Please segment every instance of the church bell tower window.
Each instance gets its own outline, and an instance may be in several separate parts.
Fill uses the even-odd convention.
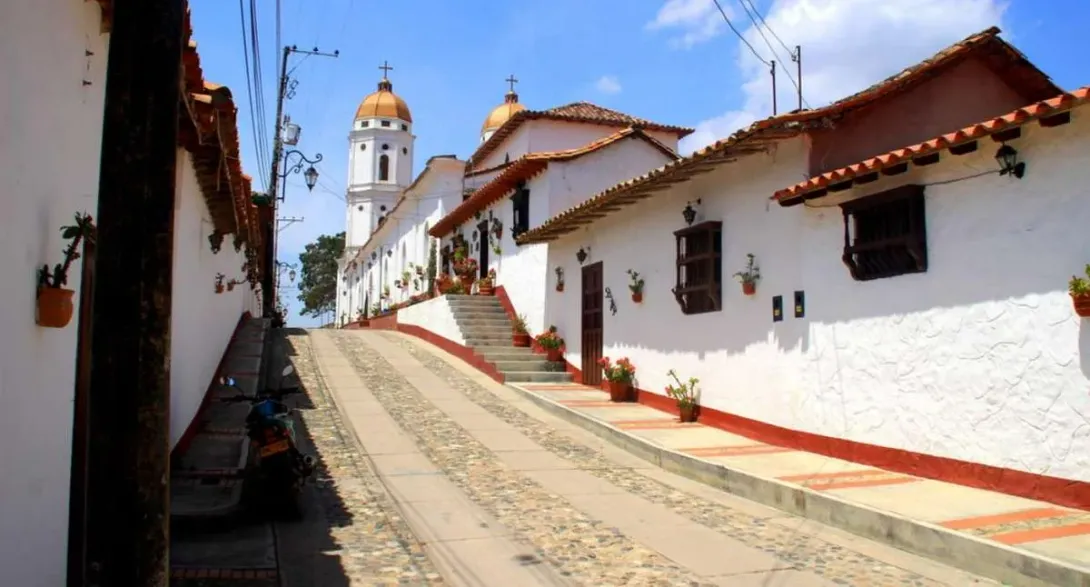
[[[389,181],[389,159],[388,155],[384,154],[379,157],[379,181]]]

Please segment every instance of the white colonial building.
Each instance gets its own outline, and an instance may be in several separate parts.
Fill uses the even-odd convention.
[[[429,292],[427,269],[434,248],[436,273],[451,273],[454,237],[464,237],[469,255],[479,263],[481,277],[496,270],[497,282],[518,307],[525,307],[528,324],[537,331],[545,328],[544,295],[547,280],[546,247],[514,245],[514,236],[528,229],[533,218],[540,221],[580,201],[582,194],[592,193],[676,159],[677,142],[692,129],[657,124],[582,101],[544,111],[528,111],[512,88],[485,119],[480,134],[481,145],[466,163],[451,155],[431,157],[425,170],[411,183],[411,115],[405,101],[393,93],[391,83],[384,78],[375,92],[367,96],[360,105],[350,135],[350,167],[345,254],[338,273],[337,323],[342,325]]]
[[[670,371],[701,380],[701,405],[745,431],[767,431],[775,440],[853,460],[863,454],[922,475],[960,477],[957,468],[992,467],[977,479],[997,490],[1056,500],[1058,495],[1039,494],[1024,474],[1090,483],[1090,329],[1074,312],[1067,282],[1090,262],[1090,170],[1085,163],[1090,144],[1090,91],[1064,93],[991,30],[963,41],[888,80],[826,107],[769,118],[685,159],[583,199],[518,238],[525,247],[548,246],[548,265],[565,269],[578,295],[543,289],[545,317],[567,339],[567,361],[581,368],[584,382],[598,383],[597,356],[629,357],[638,368],[640,393],[661,396]],[[586,336],[588,302],[601,299],[603,285],[611,288],[617,312],[605,311],[598,336]],[[745,271],[749,253],[760,271],[755,294],[747,295],[732,275]],[[630,269],[644,280],[641,302],[629,296]]]

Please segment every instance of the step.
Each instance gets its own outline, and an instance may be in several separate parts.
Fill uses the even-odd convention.
[[[455,320],[459,327],[464,328],[476,326],[502,326],[509,329],[512,328],[511,320],[507,317],[469,318],[462,318],[455,315]]]
[[[462,297],[448,298],[448,304],[453,307],[465,307],[476,306],[491,307],[493,306],[503,308],[499,301],[495,297],[472,296],[467,297]]]
[[[539,355],[534,354],[529,347],[516,347],[512,345],[484,345],[478,346],[472,348],[474,353],[490,361],[497,360],[508,357],[538,357]]]
[[[465,341],[465,345],[474,349],[479,346],[502,346],[505,344],[511,344],[512,338],[509,333],[504,335],[484,335],[466,336]]]
[[[487,319],[494,320],[501,319],[506,319],[506,313],[500,308],[493,309],[479,309],[465,310],[453,309],[452,313],[457,322],[468,319],[472,320],[481,319]]]
[[[513,332],[511,327],[502,325],[496,326],[483,326],[476,325],[472,326],[464,326],[459,329],[466,339],[472,338],[497,336],[511,339]]]
[[[515,359],[508,357],[490,361],[497,370],[503,372],[525,372],[529,371],[538,372],[561,372],[565,371],[565,364],[558,362],[552,362],[532,356],[523,358]]]
[[[501,371],[504,377],[505,383],[520,383],[531,382],[552,383],[571,382],[572,376],[570,373],[557,371]]]

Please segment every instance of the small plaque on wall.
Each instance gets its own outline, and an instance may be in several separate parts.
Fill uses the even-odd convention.
[[[794,291],[794,314],[795,318],[803,318],[805,315],[805,295],[803,291]]]
[[[778,295],[772,298],[773,310],[773,321],[778,322],[783,320],[783,301],[782,296]]]

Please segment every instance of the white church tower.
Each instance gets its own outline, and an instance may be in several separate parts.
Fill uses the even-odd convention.
[[[346,228],[346,251],[354,251],[365,244],[378,225],[379,220],[391,210],[400,192],[411,183],[413,176],[413,152],[412,117],[406,102],[393,92],[393,86],[385,74],[392,68],[385,64],[380,69],[384,70],[383,79],[379,81],[377,91],[365,97],[358,107],[349,136],[349,147]]]
[[[348,176],[346,202],[345,251],[338,270],[338,286],[336,309],[337,325],[356,319],[356,314],[367,302],[362,296],[365,284],[357,283],[359,270],[350,278],[346,274],[346,264],[367,241],[393,207],[401,191],[409,185],[413,178],[413,154],[414,141],[411,112],[403,99],[393,93],[393,86],[386,74],[393,69],[385,63],[379,68],[384,72],[376,91],[365,97],[357,109],[349,136]]]

